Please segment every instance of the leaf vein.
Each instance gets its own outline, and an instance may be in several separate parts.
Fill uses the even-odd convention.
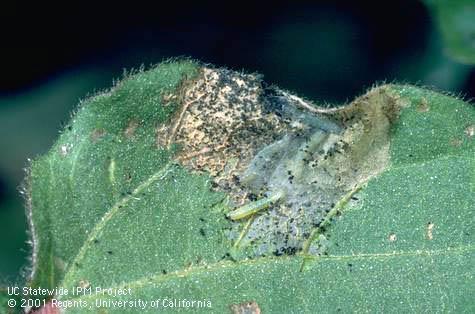
[[[109,221],[119,212],[119,210],[138,194],[142,192],[146,188],[156,181],[163,179],[171,170],[173,163],[169,161],[165,166],[151,176],[139,185],[128,195],[119,200],[108,210],[105,213],[92,230],[82,246],[79,250],[77,255],[72,261],[66,274],[62,282],[61,286],[65,286],[68,282],[77,268],[79,263],[84,257],[87,251],[91,246],[94,241],[100,234]]]
[[[186,269],[168,273],[164,275],[160,272],[155,275],[141,278],[137,280],[127,283],[123,283],[119,285],[108,288],[117,289],[131,288],[134,289],[141,288],[150,284],[155,284],[179,278],[183,278],[193,274],[206,273],[234,267],[242,265],[254,265],[265,264],[271,262],[280,262],[293,259],[296,256],[283,256],[279,257],[269,257],[250,260],[243,260],[238,262],[224,261],[220,261],[215,263]],[[366,253],[347,255],[311,256],[302,256],[306,259],[318,261],[334,260],[332,261],[359,259],[379,259],[383,260],[398,257],[421,256],[427,256],[431,257],[435,255],[454,254],[462,254],[471,251],[475,249],[474,245],[467,245],[454,248],[450,248],[437,250],[423,250],[407,251],[384,253]],[[100,296],[92,295],[82,295],[72,299],[91,299]]]

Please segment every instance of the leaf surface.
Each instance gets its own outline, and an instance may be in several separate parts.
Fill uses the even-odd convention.
[[[227,193],[214,189],[212,176],[204,172],[196,173],[175,161],[179,145],[160,145],[160,125],[168,124],[180,114],[183,103],[183,90],[200,75],[200,65],[187,61],[163,64],[150,71],[138,73],[123,81],[109,91],[85,101],[50,152],[33,162],[29,178],[30,203],[35,249],[31,286],[74,288],[130,288],[133,294],[114,297],[96,294],[57,296],[62,301],[70,300],[87,302],[88,308],[70,307],[67,312],[97,311],[100,300],[131,301],[120,312],[135,312],[138,298],[148,302],[147,310],[153,312],[150,301],[160,299],[160,310],[177,310],[167,300],[199,300],[212,307],[192,308],[198,311],[225,312],[245,302],[255,302],[262,312],[322,312],[353,311],[470,312],[475,306],[470,296],[475,294],[473,233],[474,227],[475,180],[474,135],[475,111],[472,105],[451,97],[411,86],[390,85],[378,88],[388,91],[405,104],[390,130],[389,165],[344,202],[321,233],[310,239],[326,246],[319,254],[310,254],[304,250],[287,254],[252,256],[245,249],[238,255],[227,232],[233,223],[225,218]],[[187,304],[178,309],[189,310]]]

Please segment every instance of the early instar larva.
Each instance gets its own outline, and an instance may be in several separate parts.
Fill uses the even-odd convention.
[[[253,202],[248,203],[234,210],[227,215],[230,219],[235,220],[243,219],[252,215],[268,207],[272,204],[276,202],[284,196],[285,194],[283,190],[280,191],[258,200]]]

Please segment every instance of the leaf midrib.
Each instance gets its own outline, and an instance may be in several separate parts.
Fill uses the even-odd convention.
[[[201,266],[191,267],[187,269],[173,272],[166,274],[159,272],[152,276],[143,277],[137,280],[115,286],[107,287],[113,289],[124,289],[128,288],[135,289],[146,287],[145,286],[173,280],[177,278],[182,278],[194,274],[206,273],[219,271],[225,269],[229,269],[240,266],[265,264],[269,263],[290,261],[294,259],[306,259],[314,262],[325,261],[345,261],[346,264],[348,260],[372,260],[376,259],[383,260],[388,260],[392,258],[418,256],[451,255],[461,254],[475,250],[475,245],[468,245],[453,248],[449,247],[445,249],[434,250],[396,251],[385,253],[364,253],[348,255],[330,255],[326,256],[302,255],[289,256],[269,257],[263,257],[256,259],[241,260],[237,262],[227,261],[221,261],[211,264]],[[74,295],[78,297],[69,298],[69,300],[85,300],[99,298],[97,295]],[[298,272],[299,267],[296,267],[294,271]]]

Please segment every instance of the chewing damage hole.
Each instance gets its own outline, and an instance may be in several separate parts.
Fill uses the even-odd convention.
[[[124,131],[124,135],[127,139],[131,139],[134,137],[135,133],[136,130],[139,125],[139,123],[137,120],[133,119],[129,121],[127,126],[125,130]]]
[[[390,93],[388,87],[376,88],[347,106],[336,109],[318,108],[300,98],[264,84],[259,76],[235,72],[224,69],[202,68],[200,77],[184,91],[183,104],[171,123],[157,130],[157,145],[177,145],[180,149],[176,159],[183,165],[193,171],[211,173],[214,190],[226,192],[229,197],[230,218],[233,224],[226,234],[234,243],[234,247],[244,249],[251,255],[260,256],[271,254],[295,254],[303,249],[316,255],[323,252],[319,241],[314,248],[306,242],[336,205],[369,179],[387,168],[389,160],[389,131],[391,124],[398,116],[400,105],[398,98]]]
[[[391,242],[395,242],[397,239],[397,235],[393,233],[392,233],[388,236],[388,240]]]
[[[89,281],[85,280],[81,280],[78,282],[78,286],[84,289],[89,288],[90,286],[90,285]]]
[[[99,139],[103,137],[106,133],[107,132],[103,129],[94,129],[91,133],[90,137],[91,137],[92,142],[95,143],[99,141]]]
[[[427,224],[426,231],[426,237],[428,240],[432,240],[433,238],[433,231],[435,226],[434,223],[430,222]]]
[[[460,147],[462,145],[463,141],[461,139],[457,138],[452,138],[450,141],[450,145],[454,147]]]
[[[428,112],[430,108],[428,103],[426,99],[423,96],[420,101],[416,108],[417,111],[420,112]]]

